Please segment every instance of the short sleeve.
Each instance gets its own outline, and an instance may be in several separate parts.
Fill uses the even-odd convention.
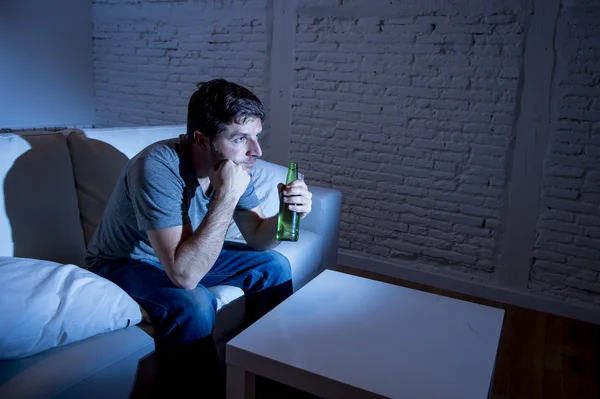
[[[184,187],[183,180],[176,171],[175,166],[171,166],[157,159],[150,157],[139,157],[131,165],[127,174],[127,191],[131,200],[139,229],[145,231],[190,224],[187,206],[184,201]]]
[[[236,207],[236,211],[244,211],[253,209],[260,205],[260,203],[255,191],[255,188],[252,180],[251,180],[245,192],[240,198]]]

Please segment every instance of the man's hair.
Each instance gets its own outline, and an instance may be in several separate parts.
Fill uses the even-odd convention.
[[[264,123],[265,113],[262,102],[250,90],[240,85],[221,79],[217,79],[206,82],[197,83],[197,90],[191,95],[188,105],[187,128],[187,134],[191,137],[195,131],[199,131],[212,140],[220,133],[225,130],[227,125],[234,123],[242,124],[250,119],[258,118]]]

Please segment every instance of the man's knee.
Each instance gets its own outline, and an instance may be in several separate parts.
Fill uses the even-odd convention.
[[[292,268],[288,259],[283,255],[275,251],[266,251],[263,255],[267,257],[267,261],[263,263],[260,271],[263,275],[263,285],[265,288],[280,285],[287,282],[291,282],[292,278]]]
[[[269,251],[262,254],[262,261],[252,269],[251,275],[258,278],[255,290],[250,291],[246,301],[248,311],[247,316],[247,325],[250,325],[283,301],[293,293],[293,288],[291,276],[291,268],[289,260],[284,256],[274,251]]]
[[[291,265],[287,257],[275,251],[269,251],[266,253],[270,258],[269,262],[267,262],[266,278],[271,286],[280,284],[292,280]]]
[[[215,322],[217,302],[215,297],[204,287],[199,287],[193,290],[186,290],[175,288],[171,289],[163,296],[163,300],[157,313],[161,313],[158,318],[153,317],[158,340],[164,340],[170,345],[178,345],[190,343],[207,336],[211,334]]]

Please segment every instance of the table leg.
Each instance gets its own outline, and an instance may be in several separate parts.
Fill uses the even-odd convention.
[[[492,370],[492,374],[489,386],[488,393],[488,397],[486,398],[491,399],[492,397],[492,392],[494,380],[495,368],[496,364],[494,362],[494,366]]]
[[[255,383],[256,375],[236,366],[227,365],[227,374],[226,378],[227,388],[227,399],[255,399]]]

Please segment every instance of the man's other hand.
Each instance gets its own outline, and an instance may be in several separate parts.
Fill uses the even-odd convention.
[[[283,194],[283,201],[288,204],[289,210],[299,213],[301,218],[303,218],[311,212],[312,206],[312,194],[303,180],[296,180],[287,185],[280,183],[278,185],[278,191]]]

